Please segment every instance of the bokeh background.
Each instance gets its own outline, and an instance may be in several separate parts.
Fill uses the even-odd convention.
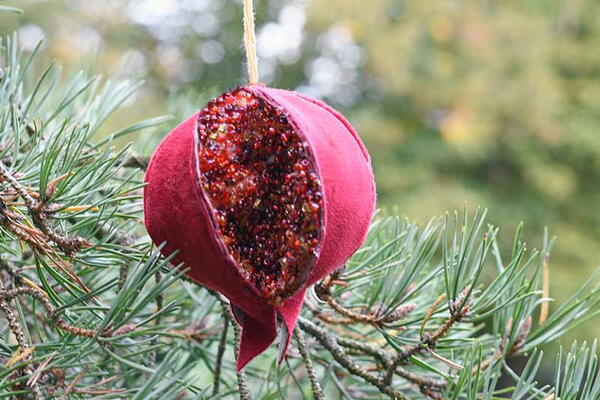
[[[294,89],[325,99],[348,116],[370,148],[377,178],[380,207],[422,222],[450,210],[482,206],[490,209],[490,221],[500,226],[507,248],[519,222],[524,221],[529,248],[539,246],[546,225],[558,239],[551,260],[551,295],[560,301],[582,282],[600,262],[600,2],[593,0],[515,0],[489,1],[429,0],[256,0],[261,81],[270,85]],[[111,76],[146,77],[138,95],[108,122],[108,127],[123,126],[144,118],[171,113],[180,119],[211,96],[245,82],[241,36],[241,0],[74,0],[52,1],[2,1],[25,10],[23,15],[0,13],[0,35],[17,31],[23,46],[31,50],[43,38],[39,68],[53,58],[70,72],[81,68]],[[591,322],[566,339],[592,340],[600,331]],[[169,130],[167,126],[144,137],[144,143],[155,143]],[[138,146],[145,153],[153,146]]]

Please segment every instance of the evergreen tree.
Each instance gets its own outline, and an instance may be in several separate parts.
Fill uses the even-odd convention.
[[[518,229],[511,249],[500,249],[497,227],[487,224],[483,209],[470,218],[466,212],[447,214],[422,227],[400,217],[379,215],[373,223],[367,242],[345,266],[319,283],[307,297],[288,357],[278,366],[274,348],[251,363],[243,372],[235,372],[234,356],[240,332],[225,298],[187,281],[154,248],[143,230],[141,208],[142,177],[146,162],[144,145],[117,147],[113,140],[135,133],[167,133],[171,117],[154,117],[99,138],[96,134],[109,116],[134,94],[142,82],[124,79],[106,80],[81,72],[64,78],[56,65],[50,65],[38,76],[34,73],[35,53],[23,54],[14,35],[0,42],[0,272],[0,396],[7,398],[68,398],[137,399],[232,398],[251,399],[288,398],[503,399],[565,399],[598,400],[600,391],[596,345],[574,344],[557,358],[555,380],[542,385],[536,379],[543,355],[539,349],[600,312],[599,270],[567,301],[549,312],[548,262],[553,240],[547,235],[539,250],[528,250]],[[527,361],[523,371],[514,371],[509,360],[523,356]],[[199,108],[199,103],[188,101],[183,109]]]

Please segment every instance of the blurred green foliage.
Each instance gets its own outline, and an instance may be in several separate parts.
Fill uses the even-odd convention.
[[[256,0],[260,65],[264,83],[299,90],[324,98],[344,112],[356,126],[371,151],[377,178],[380,207],[397,207],[400,213],[421,221],[450,209],[481,205],[490,208],[492,221],[510,231],[522,220],[527,221],[529,244],[540,243],[544,225],[558,236],[552,264],[552,295],[559,297],[581,282],[600,261],[600,93],[600,2],[590,0],[420,1],[390,0]],[[204,98],[244,83],[240,0],[131,0],[68,0],[62,1],[7,1],[2,4],[23,7],[24,15],[0,14],[0,35],[17,30],[24,44],[31,47],[38,38],[46,38],[44,54],[58,59],[67,69],[85,65],[92,71],[147,76],[147,81],[137,99],[116,116],[120,124],[170,112],[181,118],[190,111],[190,98],[201,104]],[[146,143],[155,144],[165,132],[155,132]],[[124,55],[129,54],[129,63],[121,64]]]
[[[553,282],[555,292],[579,280],[584,271],[598,263],[600,251],[600,129],[600,3],[592,1],[434,1],[420,2],[372,0],[366,13],[361,1],[313,2],[309,28],[320,32],[332,24],[344,24],[365,51],[364,79],[370,86],[353,115],[354,121],[366,137],[375,161],[380,197],[383,204],[398,204],[401,210],[411,216],[426,216],[467,202],[491,207],[493,218],[506,229],[506,224],[524,220],[540,233],[545,224],[558,236]]]

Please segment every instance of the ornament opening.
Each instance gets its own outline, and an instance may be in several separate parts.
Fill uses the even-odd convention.
[[[298,290],[304,282],[318,257],[323,223],[323,195],[317,167],[309,145],[302,134],[289,122],[284,108],[272,105],[243,87],[224,94],[208,103],[198,117],[197,139],[198,167],[202,189],[210,205],[211,215],[217,235],[241,275],[261,296],[275,304],[280,304]]]

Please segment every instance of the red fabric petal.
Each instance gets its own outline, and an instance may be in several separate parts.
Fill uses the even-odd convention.
[[[266,350],[274,340],[276,335],[276,324],[275,313],[272,314],[273,318],[262,320],[256,319],[247,314],[241,309],[235,305],[232,305],[233,313],[237,321],[242,327],[240,347],[236,366],[238,371],[244,368],[246,364]]]
[[[286,301],[284,305],[276,307],[278,317],[280,318],[283,323],[282,329],[287,329],[287,335],[283,335],[280,337],[285,338],[285,343],[279,344],[282,349],[278,358],[279,363],[283,360],[292,337],[296,322],[300,314],[305,295],[305,289],[304,288]]]

